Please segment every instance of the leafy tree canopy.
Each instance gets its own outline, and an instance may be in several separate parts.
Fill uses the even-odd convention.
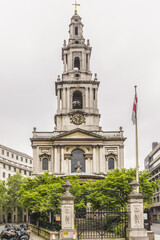
[[[19,200],[19,191],[20,187],[25,181],[25,180],[19,172],[16,172],[16,174],[12,176],[10,176],[7,180],[7,184],[6,182],[7,188],[7,195],[6,206],[8,209],[8,210],[12,211],[14,207],[20,207]]]
[[[74,195],[75,199],[75,208],[85,208],[88,201],[94,209],[101,209],[105,207],[109,207],[112,208],[126,206],[126,202],[128,197],[132,190],[130,184],[132,180],[136,178],[136,173],[135,169],[115,169],[108,172],[105,179],[94,182],[90,180],[80,183],[78,176],[62,178],[51,175],[47,172],[42,175],[37,175],[34,179],[28,178],[25,181],[21,186],[19,191],[20,197],[20,202],[24,208],[27,208],[36,212],[43,212],[53,208],[57,212],[59,211],[61,203],[61,199],[60,198],[64,192],[63,185],[67,178],[73,186],[70,191]],[[140,185],[139,189],[142,194],[144,194],[144,203],[147,204],[151,203],[151,198],[156,188],[160,187],[159,186],[159,182],[149,182],[150,174],[146,171],[141,171],[139,174],[139,179]]]
[[[6,204],[7,193],[7,189],[4,181],[0,180],[0,208]]]

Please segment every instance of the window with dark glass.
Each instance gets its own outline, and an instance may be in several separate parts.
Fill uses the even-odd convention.
[[[17,161],[18,160],[18,156],[16,156]]]
[[[80,69],[80,61],[79,57],[75,57],[74,62],[74,68],[78,68],[79,71]]]
[[[2,154],[4,155],[4,150],[2,150]]]
[[[12,154],[12,158],[14,158],[14,154]]]
[[[7,156],[9,156],[9,152],[7,152]]]
[[[83,108],[82,93],[79,91],[75,91],[73,94],[73,99],[72,106],[73,104],[73,109],[82,109]]]
[[[75,27],[75,35],[78,35],[78,27]]]
[[[108,161],[108,170],[110,170],[114,169],[114,159],[113,158],[109,158]]]
[[[48,159],[47,158],[43,158],[42,161],[42,170],[48,170]]]
[[[93,98],[95,101],[95,95],[96,91],[94,87],[93,92]]]
[[[80,149],[76,149],[72,151],[71,162],[71,172],[76,172],[77,170],[78,169],[83,172],[85,172],[85,160],[84,151]]]

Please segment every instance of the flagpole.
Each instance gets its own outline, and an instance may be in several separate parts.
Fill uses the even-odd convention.
[[[135,130],[136,144],[136,180],[139,184],[139,168],[138,153],[138,133],[137,118],[137,108],[136,106],[136,110],[135,125]],[[135,96],[137,96],[137,86],[135,86]],[[137,190],[139,193],[139,188]]]

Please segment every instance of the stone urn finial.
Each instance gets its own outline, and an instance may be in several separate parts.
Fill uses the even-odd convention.
[[[65,188],[66,193],[69,193],[70,188],[73,186],[69,181],[68,179],[62,186]]]
[[[133,181],[129,184],[132,188],[132,193],[137,193],[137,189],[139,185],[139,183],[134,179],[135,180],[131,180]]]

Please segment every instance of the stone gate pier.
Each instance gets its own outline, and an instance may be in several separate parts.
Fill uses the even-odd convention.
[[[73,233],[76,232],[74,228],[74,197],[69,191],[72,186],[69,182],[68,179],[65,184],[63,184],[64,189],[65,187],[66,192],[62,195],[61,200],[62,200],[61,207],[61,222],[62,226],[60,231],[59,234],[59,240],[73,240]]]
[[[149,238],[147,234],[147,230],[144,227],[143,208],[143,196],[141,193],[137,192],[137,189],[139,185],[136,180],[134,180],[129,184],[131,185],[133,190],[129,196],[128,207],[128,231],[127,229],[128,240],[149,240]]]

